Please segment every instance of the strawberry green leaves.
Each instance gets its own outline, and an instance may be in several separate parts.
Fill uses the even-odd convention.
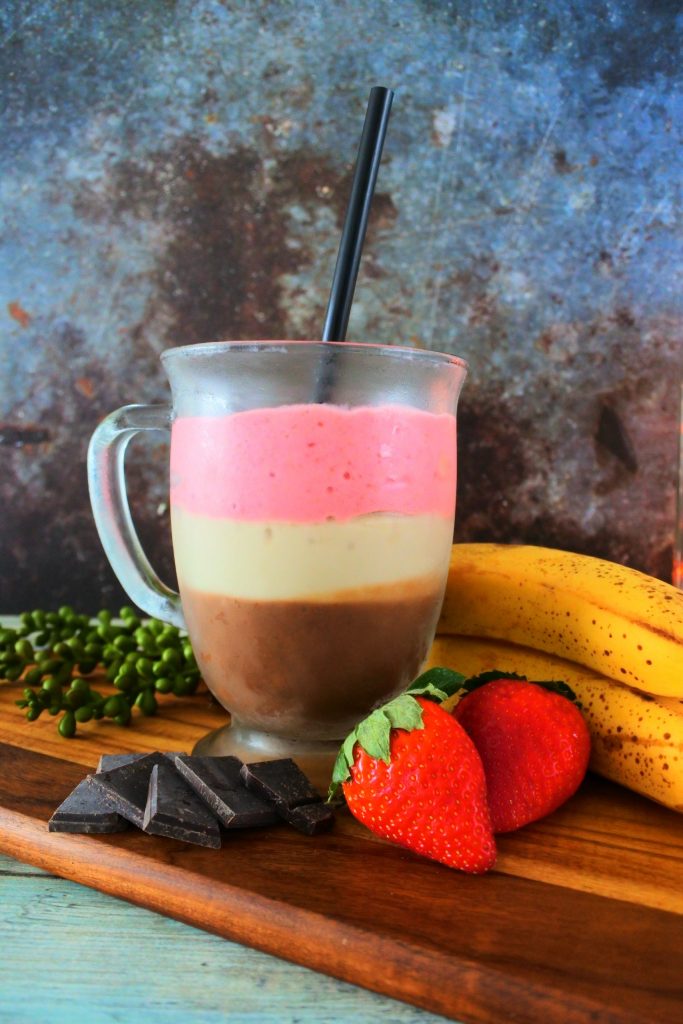
[[[340,784],[351,778],[350,768],[354,761],[354,751],[357,742],[370,756],[389,764],[390,758],[390,738],[392,729],[401,728],[409,731],[423,728],[421,708],[414,696],[404,693],[372,712],[348,735],[342,745],[334,765],[328,799],[335,798]]]
[[[461,688],[465,693],[469,693],[491,682],[500,680],[515,681],[526,683],[531,681],[535,685],[562,696],[581,707],[576,695],[566,682],[559,680],[529,680],[524,676],[514,673],[493,669],[463,680]]]
[[[465,681],[465,676],[447,668],[436,667],[425,672],[412,683],[406,692],[371,712],[346,738],[342,745],[334,765],[328,799],[333,799],[337,794],[340,785],[351,777],[350,767],[353,763],[356,743],[371,756],[387,764],[390,760],[391,729],[403,729],[409,731],[423,728],[422,710],[416,698],[420,696],[440,704],[460,689]]]
[[[417,696],[422,696],[440,703],[457,693],[466,683],[467,679],[464,675],[448,668],[442,667],[434,667],[419,676],[408,688],[408,693]]]

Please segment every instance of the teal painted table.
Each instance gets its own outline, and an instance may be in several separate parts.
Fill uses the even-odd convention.
[[[44,872],[0,855],[0,1023],[5,1024],[170,1024],[261,1024],[320,1024],[346,1022],[405,1024],[440,1024],[442,1018],[239,945]]]

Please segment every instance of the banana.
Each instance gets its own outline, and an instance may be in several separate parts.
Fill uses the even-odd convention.
[[[431,651],[427,668],[439,665],[452,668],[467,675],[474,675],[493,669],[516,673],[532,680],[563,680],[572,688],[581,704],[591,735],[591,770],[672,809],[683,813],[683,700],[653,697],[604,677],[584,667],[544,652],[494,640],[456,636],[437,636]],[[457,704],[457,696],[448,703]]]
[[[683,592],[671,585],[619,564],[560,550],[532,546],[477,543],[453,545],[447,589],[437,633],[493,637],[556,654],[625,684],[661,696],[683,698]]]

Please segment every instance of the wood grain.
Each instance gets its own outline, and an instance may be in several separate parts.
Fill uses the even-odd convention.
[[[206,851],[132,831],[116,837],[87,837],[50,834],[45,825],[52,811],[104,751],[167,749],[189,750],[199,737],[224,720],[206,697],[167,702],[163,715],[127,730],[94,722],[80,740],[64,741],[56,733],[54,719],[27,724],[12,702],[20,690],[6,685],[0,691],[0,849],[21,860],[248,945],[465,1022],[548,1021],[642,1024],[683,1019],[683,904],[683,818],[608,783],[590,778],[573,801],[543,822],[502,839],[496,871],[476,878],[452,871],[376,839],[343,811],[332,833],[311,840],[284,827],[230,835],[220,851]]]

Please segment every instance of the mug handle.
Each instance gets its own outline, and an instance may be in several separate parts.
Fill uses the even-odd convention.
[[[107,416],[96,428],[90,441],[87,462],[89,491],[93,514],[102,545],[115,574],[132,601],[151,616],[186,629],[179,594],[164,584],[156,574],[143,551],[132,520],[126,490],[124,463],[127,446],[134,436],[141,431],[170,431],[171,408],[160,405],[130,405],[121,408]]]

